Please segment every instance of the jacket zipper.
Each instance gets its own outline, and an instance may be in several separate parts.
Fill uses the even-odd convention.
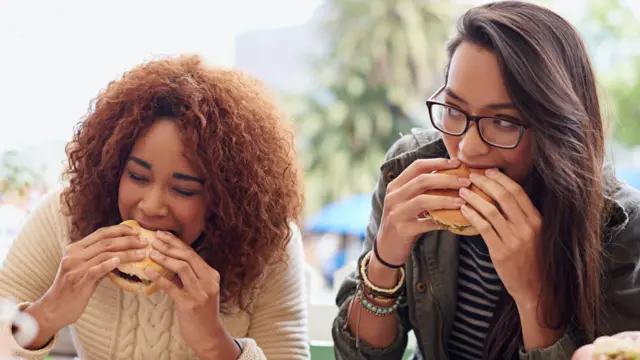
[[[440,317],[440,342],[442,354],[443,354],[446,360],[449,360],[447,351],[445,350],[444,339],[444,319],[441,307],[439,302],[436,297],[432,287],[431,282],[429,282],[429,290],[433,298],[437,308],[438,313]]]

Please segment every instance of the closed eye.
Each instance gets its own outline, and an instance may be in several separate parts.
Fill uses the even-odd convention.
[[[184,190],[176,188],[173,188],[174,191],[183,196],[191,197],[192,196],[196,195],[196,193],[194,192]]]
[[[141,183],[149,181],[145,178],[141,177],[130,171],[128,173],[130,178],[135,181],[137,182],[141,182]]]

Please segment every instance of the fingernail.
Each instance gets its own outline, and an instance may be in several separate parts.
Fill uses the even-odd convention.
[[[154,250],[152,251],[151,251],[150,255],[154,257],[159,257],[160,255],[160,253],[158,251]]]
[[[460,190],[459,191],[462,196],[468,195],[470,191],[466,188],[460,188]]]
[[[138,242],[141,244],[147,245],[149,243],[149,239],[145,237],[140,237],[139,239],[138,237]]]
[[[146,274],[150,277],[155,277],[158,273],[154,270],[150,268],[146,268],[145,271]]]
[[[136,255],[140,257],[144,257],[146,255],[146,251],[144,250],[138,250],[137,252],[136,250]]]
[[[462,205],[466,204],[466,201],[464,199],[460,198],[455,198],[454,201],[456,203]]]
[[[458,165],[460,164],[459,160],[455,159],[452,159],[448,160],[448,163],[452,165]]]
[[[471,173],[469,177],[469,179],[473,181],[473,180],[477,180],[480,179],[481,175],[475,173]]]
[[[461,211],[465,213],[468,213],[468,207],[465,205],[464,204],[461,208]]]
[[[471,181],[467,178],[458,178],[459,183],[465,186],[467,186],[471,185]]]
[[[485,174],[491,176],[491,175],[495,175],[497,172],[497,170],[495,169],[487,169],[485,172]]]

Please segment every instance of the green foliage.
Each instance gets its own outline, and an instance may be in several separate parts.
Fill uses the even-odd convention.
[[[627,146],[635,146],[640,145],[640,57],[636,57],[634,60],[624,67],[619,67],[617,72],[608,81],[608,94],[611,107],[616,119],[614,131],[615,138]]]
[[[34,184],[39,184],[41,180],[38,174],[30,169],[19,164],[17,152],[13,151],[8,151],[0,155],[0,196],[7,193],[16,192],[21,196],[25,196],[25,190]]]
[[[587,4],[587,12],[578,27],[585,38],[595,63],[603,90],[603,102],[606,110],[610,110],[614,120],[614,137],[623,144],[629,146],[640,145],[640,88],[640,39],[637,34],[640,34],[640,26],[637,12],[633,12],[630,4],[622,0],[589,0]]]
[[[325,204],[351,194],[372,191],[386,151],[401,133],[408,133],[413,126],[430,126],[424,102],[431,92],[441,84],[445,60],[445,41],[453,24],[452,7],[447,1],[409,0],[330,0],[327,5],[328,11],[323,30],[329,45],[329,52],[314,64],[318,90],[303,97],[289,97],[284,100],[286,108],[295,116],[300,151],[306,172],[307,211],[313,211]]]

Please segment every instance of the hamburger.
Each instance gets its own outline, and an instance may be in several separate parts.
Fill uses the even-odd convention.
[[[144,271],[148,268],[155,270],[162,276],[170,279],[174,276],[171,272],[149,258],[149,254],[153,249],[151,244],[156,238],[155,232],[142,228],[136,220],[128,220],[121,223],[140,230],[139,237],[144,240],[148,240],[148,244],[144,250],[146,250],[145,258],[139,261],[121,264],[113,271],[108,274],[108,277],[119,287],[128,292],[136,292],[140,291],[147,295],[151,295],[158,290],[157,284],[154,284],[148,277]]]
[[[463,215],[459,209],[437,209],[423,212],[419,217],[425,219],[430,219],[442,227],[442,229],[459,235],[468,236],[478,235],[479,233]],[[469,178],[470,173],[484,174],[485,169],[479,169],[469,168],[463,164],[454,169],[437,170],[432,173],[453,175],[462,178]],[[459,190],[451,189],[433,189],[425,192],[425,194],[438,196],[459,197]],[[469,189],[483,198],[495,206],[496,202],[476,186],[472,184]]]
[[[640,360],[640,344],[630,338],[612,337],[606,336],[597,339],[594,343],[594,349],[592,359],[597,360]]]

